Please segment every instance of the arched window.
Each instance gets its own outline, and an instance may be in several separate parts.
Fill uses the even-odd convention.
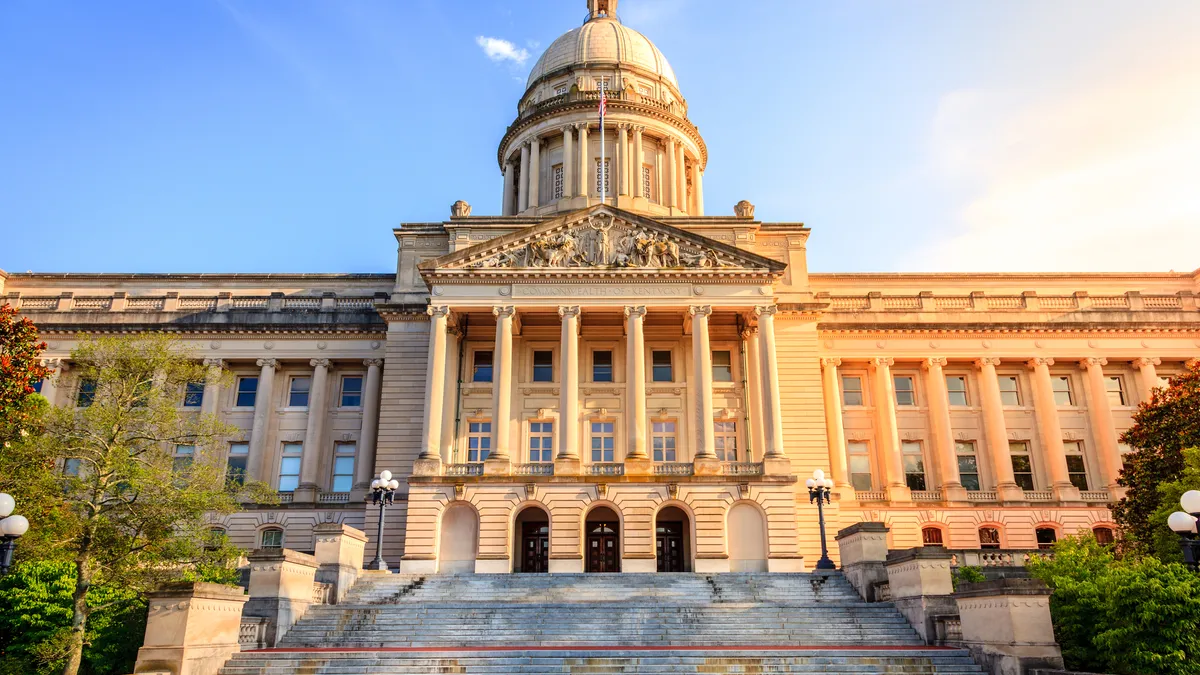
[[[981,549],[997,549],[1001,548],[1000,532],[998,528],[994,527],[981,527],[978,532],[979,536]]]
[[[274,527],[268,528],[262,530],[260,536],[260,548],[269,549],[277,549],[283,547],[283,529]]]
[[[1057,529],[1050,527],[1040,527],[1035,529],[1035,534],[1038,548],[1043,550],[1052,549],[1057,540]]]
[[[1093,529],[1093,533],[1098,543],[1102,545],[1112,545],[1115,541],[1115,536],[1112,528],[1105,526],[1100,526]]]
[[[923,546],[944,546],[943,532],[941,528],[934,526],[922,527],[922,536]]]

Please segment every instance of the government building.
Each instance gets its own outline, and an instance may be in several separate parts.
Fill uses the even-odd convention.
[[[800,222],[764,222],[751,202],[706,206],[703,186],[709,155],[672,66],[648,38],[618,21],[614,0],[590,0],[588,20],[555,40],[534,66],[496,153],[503,212],[481,216],[459,200],[443,222],[404,223],[396,229],[397,269],[381,274],[0,274],[0,297],[40,326],[55,373],[40,389],[57,406],[74,406],[89,394],[68,360],[78,335],[161,330],[180,336],[211,369],[210,382],[180,394],[180,406],[217,415],[240,430],[227,443],[229,466],[277,489],[280,499],[213,522],[242,547],[312,551],[318,523],[344,523],[369,533],[372,556],[379,510],[369,504],[369,483],[386,469],[402,483],[384,524],[384,558],[393,570],[413,573],[806,571],[820,556],[818,517],[804,481],[819,469],[833,480],[833,503],[824,510],[830,532],[865,521],[887,523],[892,549],[941,544],[951,549],[1035,549],[1080,531],[1111,539],[1124,448],[1118,440],[1137,405],[1200,353],[1197,274],[919,274],[809,273],[807,263],[810,229]]]

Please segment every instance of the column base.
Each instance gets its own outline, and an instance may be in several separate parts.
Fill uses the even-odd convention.
[[[1002,503],[1006,504],[1011,503],[1022,503],[1026,501],[1024,491],[1021,487],[1014,483],[998,485],[996,489],[998,500]]]
[[[1059,502],[1078,502],[1082,501],[1080,490],[1073,485],[1069,484],[1059,484],[1052,487],[1052,490],[1055,500]]]
[[[655,557],[639,557],[633,558],[624,556],[621,560],[621,569],[622,573],[653,573],[657,572],[657,561]]]
[[[477,574],[506,574],[512,572],[512,563],[507,557],[494,559],[488,558],[478,558],[475,560],[474,571]]]
[[[551,557],[548,562],[548,572],[552,574],[575,574],[584,572],[584,565],[582,557],[558,558]]]
[[[571,457],[565,458],[559,457],[554,460],[554,476],[577,476],[581,474],[581,460],[577,457]]]
[[[380,559],[376,560],[373,560],[366,565],[364,569],[372,571],[390,572],[391,571],[386,561]]]
[[[511,471],[511,463],[509,457],[505,456],[503,457],[490,457],[484,461],[483,472],[484,475],[509,475]]]
[[[413,472],[413,476],[438,476],[442,474],[442,464],[439,458],[423,459],[420,458],[414,461]]]
[[[954,483],[943,486],[943,499],[948,502],[968,502],[968,491],[960,484]]]
[[[625,476],[644,476],[653,474],[653,465],[651,461],[648,457],[627,457],[624,461]]]
[[[694,475],[699,476],[712,476],[721,475],[721,463],[715,456],[701,456],[695,457],[693,461],[694,471]]]
[[[314,484],[300,484],[293,493],[293,498],[292,503],[298,503],[309,504],[316,503],[319,492],[319,488]]]
[[[399,568],[400,573],[405,574],[435,574],[437,571],[437,560],[428,558],[424,559],[411,559],[405,558],[401,560]]]
[[[1128,489],[1127,487],[1116,485],[1112,485],[1107,488],[1110,495],[1110,501],[1114,503],[1126,497]]]
[[[704,574],[719,573],[729,573],[731,570],[730,560],[726,557],[714,558],[703,558],[697,557],[694,561],[693,568],[696,573]]]
[[[906,485],[891,485],[886,488],[887,495],[890,502],[903,502],[907,503],[912,501],[911,491]]]
[[[780,456],[766,456],[763,460],[764,475],[773,476],[787,476],[793,474],[791,460],[786,457]]]
[[[768,572],[775,573],[802,573],[806,571],[805,566],[805,561],[803,556],[795,556],[793,557],[769,557],[767,562],[768,564]]]

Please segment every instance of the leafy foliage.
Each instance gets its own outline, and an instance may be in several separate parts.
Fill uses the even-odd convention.
[[[1169,387],[1156,389],[1149,401],[1141,404],[1133,417],[1135,424],[1121,436],[1121,440],[1135,449],[1124,457],[1124,467],[1117,483],[1128,488],[1127,495],[1113,507],[1114,517],[1124,532],[1124,541],[1140,554],[1157,548],[1154,543],[1161,532],[1162,522],[1153,520],[1163,502],[1159,486],[1179,479],[1184,469],[1183,448],[1200,447],[1200,364],[1195,364],[1170,381]]]
[[[39,356],[46,348],[46,344],[38,340],[38,332],[33,323],[27,318],[16,319],[16,309],[6,304],[0,306],[0,446],[6,445],[15,439],[30,431],[30,427],[35,426],[41,409],[34,384],[49,376],[50,370],[40,363]]]
[[[1200,490],[1200,449],[1196,448],[1183,449],[1183,468],[1177,480],[1163,483],[1158,486],[1160,502],[1158,509],[1150,516],[1151,538],[1146,544],[1150,552],[1164,562],[1182,562],[1183,558],[1179,535],[1170,530],[1166,523],[1171,513],[1181,510],[1180,500],[1183,494],[1189,490]]]
[[[953,587],[956,591],[961,583],[976,583],[988,581],[981,567],[973,566],[961,566],[953,569],[952,580]]]
[[[1112,550],[1087,537],[1061,539],[1055,546],[1053,557],[1030,561],[1029,572],[1052,587],[1051,605],[1056,637],[1060,644],[1068,669],[1122,675],[1200,675],[1200,577],[1180,564],[1165,564],[1154,557],[1116,559]]]

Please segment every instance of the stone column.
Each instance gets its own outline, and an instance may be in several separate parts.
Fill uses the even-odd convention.
[[[425,405],[425,420],[423,426],[422,450],[419,456],[419,461],[432,463],[427,469],[435,469],[441,461],[441,430],[442,432],[447,346],[447,331],[450,309],[446,306],[432,306],[426,309],[430,317],[430,328],[427,369]]]
[[[1076,501],[1080,499],[1079,491],[1070,483],[1067,469],[1062,432],[1049,369],[1054,363],[1054,359],[1038,357],[1027,361],[1027,367],[1032,371],[1033,395],[1044,460],[1048,467],[1055,498],[1060,501]]]
[[[1143,401],[1148,402],[1151,398],[1154,389],[1161,387],[1162,385],[1156,371],[1156,367],[1161,364],[1161,359],[1157,358],[1141,357],[1133,360],[1131,364],[1139,370],[1140,382],[1140,393]]]
[[[220,359],[204,359],[203,363],[206,368],[206,375],[202,399],[201,410],[202,414],[217,415],[220,395],[220,382],[223,369],[225,365],[224,361]]]
[[[644,163],[643,132],[645,127],[639,126],[635,126],[633,139],[634,149],[632,156],[632,165],[633,193],[634,197],[650,198],[648,194],[644,194],[642,176],[642,167]]]
[[[579,136],[578,155],[578,178],[579,188],[575,194],[586,197],[590,195],[590,168],[589,164],[590,160],[590,152],[588,140],[588,123],[579,123],[577,126]]]
[[[43,381],[41,389],[41,394],[51,405],[55,405],[56,402],[60,379],[69,368],[65,359],[43,359],[41,364],[52,371],[50,375]]]
[[[462,368],[460,344],[462,333],[460,329],[452,325],[447,328],[447,337],[446,358],[447,366],[444,373],[444,386],[442,422],[440,438],[440,456],[443,463],[452,463],[456,433],[457,435],[455,412],[457,408],[458,388],[458,379]]]
[[[143,644],[138,651],[133,673],[175,673],[179,675],[216,675],[230,657],[241,651],[239,639],[243,609],[249,598],[240,587],[202,582],[171,582],[147,594],[149,608]]]
[[[745,453],[748,462],[756,455],[760,460],[767,450],[764,424],[765,420],[760,340],[760,332],[757,326],[749,326],[742,334],[747,350],[747,390],[750,412],[748,416],[749,427],[746,431],[752,452]]]
[[[911,495],[906,483],[903,466],[900,442],[896,418],[894,386],[890,368],[894,363],[894,358],[881,358],[870,359],[870,366],[875,404],[875,422],[877,435],[886,473],[885,483],[889,500],[904,502],[911,501]]]
[[[579,355],[578,351],[580,306],[562,306],[558,309],[561,320],[560,357],[562,374],[560,391],[559,430],[559,444],[555,472],[559,473],[559,462],[565,462],[564,466],[578,473],[579,455]]]
[[[380,397],[381,370],[384,363],[382,359],[366,359],[362,364],[368,368],[364,384],[362,419],[358,443],[358,457],[355,469],[355,491],[363,491],[367,490],[374,475],[374,467],[378,432]]]
[[[256,480],[270,481],[265,465],[266,457],[266,445],[270,416],[275,403],[273,399],[273,388],[278,361],[274,359],[260,359],[255,362],[261,368],[255,398],[252,427],[247,461],[249,477]]]
[[[1097,444],[1096,454],[1099,462],[1101,484],[1107,489],[1114,492],[1120,488],[1116,483],[1120,473],[1121,461],[1112,409],[1107,396],[1106,383],[1103,367],[1108,361],[1104,358],[1091,357],[1083,359],[1079,362],[1085,373],[1089,400],[1088,411],[1093,434]]]
[[[528,199],[530,179],[530,148],[528,144],[522,143],[520,150],[520,168],[518,188],[518,200],[517,213],[523,213],[528,207]]]
[[[764,429],[766,444],[764,454],[764,465],[773,461],[782,462],[777,469],[790,471],[785,453],[780,388],[774,326],[774,319],[777,312],[777,305],[755,306],[755,312],[758,318],[760,341],[760,370],[763,382],[763,393]]]
[[[945,358],[931,357],[924,360],[922,364],[929,401],[929,415],[933,438],[933,449],[939,469],[944,499],[951,501],[967,501],[967,496],[959,474],[949,411],[948,393],[943,368],[947,362]]]
[[[513,215],[515,209],[514,196],[514,167],[512,161],[506,161],[504,165],[503,174],[503,186],[502,215],[506,216]]]
[[[700,168],[699,163],[699,159],[694,165],[693,182],[695,209],[693,215],[699,217],[704,216],[703,181],[703,173]]]
[[[677,191],[678,183],[676,176],[676,145],[674,139],[668,137],[665,141],[666,145],[666,149],[665,153],[666,157],[665,178],[666,187],[665,194],[666,205],[673,208],[678,208],[678,202]]]
[[[628,134],[629,124],[618,124],[618,131],[619,139],[618,143],[620,160],[617,164],[619,172],[618,183],[618,187],[619,195],[626,196],[629,194],[629,178],[630,168],[629,153]]]
[[[676,193],[677,208],[683,211],[688,211],[688,205],[686,188],[687,178],[687,169],[685,152],[683,143],[680,143],[675,146],[677,155],[675,167]]]
[[[485,473],[490,465],[501,471],[506,472],[510,459],[512,388],[512,355],[513,321],[515,310],[514,306],[500,306],[492,308],[497,320],[493,358],[493,386],[492,447],[488,461],[485,465]]]
[[[324,450],[324,425],[327,403],[329,359],[311,359],[310,364],[314,369],[309,397],[306,430],[303,448],[300,482],[294,497],[296,502],[315,502],[321,487],[317,483],[321,457]]]
[[[629,430],[627,444],[626,457],[632,459],[647,459],[647,451],[646,369],[643,330],[644,317],[647,311],[645,306],[626,306],[624,310],[627,339],[626,357],[627,373],[626,371],[628,422]]]
[[[563,198],[569,198],[575,196],[574,183],[574,176],[573,153],[572,149],[573,141],[572,125],[563,126],[563,157],[562,161],[563,169]]]
[[[540,204],[540,189],[541,171],[540,148],[540,141],[536,136],[530,140],[530,155],[528,185],[528,202],[527,206],[531,208],[537,208]]]
[[[980,388],[985,440],[999,499],[1004,503],[1024,501],[1024,492],[1015,482],[1001,395],[995,366],[1000,365],[1000,359],[992,357],[985,357],[976,360],[974,364],[980,370]]]
[[[715,442],[711,353],[709,334],[708,319],[712,311],[711,306],[691,306],[688,311],[691,316],[694,372],[693,378],[696,407],[696,417],[698,446],[694,456],[696,460],[715,460],[714,446]]]
[[[824,407],[832,478],[838,489],[842,491],[844,499],[853,495],[853,489],[849,481],[849,475],[840,391],[838,367],[842,364],[840,358],[821,358]]]

